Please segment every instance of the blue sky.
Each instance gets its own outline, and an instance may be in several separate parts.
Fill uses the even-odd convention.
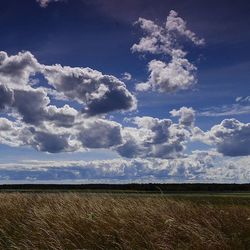
[[[0,3],[0,82],[0,182],[42,182],[80,182],[183,181],[249,182],[250,178],[250,84],[250,35],[248,31],[250,22],[250,3],[246,1],[207,1],[133,0],[122,1],[86,0],[44,1],[28,0],[24,1],[8,0]]]

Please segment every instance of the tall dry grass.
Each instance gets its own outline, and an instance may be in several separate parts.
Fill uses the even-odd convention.
[[[146,196],[106,195],[94,195],[70,193],[38,194],[0,194],[0,249],[118,249],[175,249],[250,249],[250,207],[245,205],[229,204],[201,203],[185,200],[166,199],[162,196],[150,197]]]

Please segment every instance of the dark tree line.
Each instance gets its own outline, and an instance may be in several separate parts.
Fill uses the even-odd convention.
[[[91,190],[96,191],[100,190],[107,191],[133,191],[138,192],[142,191],[155,192],[245,192],[250,191],[250,184],[203,184],[199,183],[193,184],[166,184],[151,183],[147,184],[75,184],[29,184],[24,184],[4,185],[0,185],[0,191],[9,190],[45,190],[80,191],[84,191]]]

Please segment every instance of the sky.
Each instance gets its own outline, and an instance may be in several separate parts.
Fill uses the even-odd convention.
[[[250,1],[180,0],[108,0],[8,0],[0,2],[0,183],[88,183],[169,182],[212,182],[245,183],[250,181],[250,31]]]

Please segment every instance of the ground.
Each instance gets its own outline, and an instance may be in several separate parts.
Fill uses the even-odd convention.
[[[0,193],[0,249],[7,249],[132,249],[238,249],[250,249],[250,193],[219,193],[215,194],[209,193],[198,194],[193,193],[179,194],[171,194],[123,193],[104,192],[100,193],[82,192],[52,192],[4,192]]]

